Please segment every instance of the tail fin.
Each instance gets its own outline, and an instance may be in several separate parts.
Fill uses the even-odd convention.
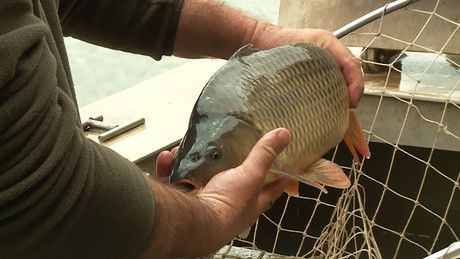
[[[359,158],[356,151],[357,151],[366,158],[370,158],[371,152],[370,154],[369,148],[365,139],[364,140],[364,135],[359,122],[356,115],[352,110],[350,112],[349,126],[345,135],[344,140],[353,156],[355,161],[356,161],[361,165]]]

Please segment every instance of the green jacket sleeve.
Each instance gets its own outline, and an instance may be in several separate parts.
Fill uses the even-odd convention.
[[[59,11],[65,36],[71,36],[92,43],[114,49],[121,50],[133,53],[147,55],[159,60],[162,55],[172,55],[174,42],[183,0],[96,0],[61,0]]]
[[[155,209],[154,197],[143,175],[136,166],[109,149],[87,139],[82,131],[66,56],[58,14],[58,7],[55,0],[0,0],[0,258],[134,258],[141,252],[151,237],[154,225]],[[80,9],[79,4],[75,4],[65,12],[70,34],[84,35],[90,24],[77,21],[75,17]],[[156,54],[160,56],[168,44],[153,49],[144,48],[139,44],[121,40],[121,35],[129,30],[124,27],[124,32],[107,41],[112,44]],[[100,30],[109,27],[99,27],[89,34],[91,39]],[[94,37],[95,41],[106,41],[101,37]],[[149,1],[112,1],[114,2],[147,2]],[[92,1],[81,1],[84,6]]]

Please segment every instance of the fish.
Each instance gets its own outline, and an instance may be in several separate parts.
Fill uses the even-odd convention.
[[[335,61],[327,51],[313,43],[298,43],[261,51],[249,44],[240,48],[231,57],[208,81],[198,98],[192,111],[187,131],[174,155],[169,182],[190,192],[198,193],[214,175],[225,170],[236,167],[242,163],[258,140],[266,133],[282,126],[291,132],[291,142],[277,157],[265,179],[266,184],[281,178],[286,178],[286,193],[298,196],[299,182],[315,187],[327,194],[326,186],[342,189],[348,188],[351,183],[347,176],[338,165],[321,157],[344,139],[356,162],[360,163],[358,152],[369,159],[370,151],[355,113],[350,108],[347,86],[343,74]]]

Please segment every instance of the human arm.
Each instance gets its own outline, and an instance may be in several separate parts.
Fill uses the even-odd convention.
[[[140,258],[149,258],[176,257],[180,256],[193,257],[201,256],[211,253],[229,242],[238,234],[255,222],[259,215],[270,207],[270,203],[274,202],[282,193],[285,186],[284,181],[277,181],[264,186],[265,176],[275,158],[284,148],[290,140],[290,133],[285,129],[277,129],[266,134],[254,147],[246,160],[240,166],[223,172],[213,177],[210,181],[196,197],[165,186],[155,181],[150,179],[149,182],[155,195],[157,210],[156,226],[150,244]]]
[[[359,61],[331,32],[319,29],[311,29],[287,28],[254,19],[222,3],[212,0],[185,0],[183,6],[176,35],[174,46],[174,55],[192,58],[208,56],[213,57],[228,58],[241,46],[251,43],[257,48],[264,49],[300,42],[314,42],[331,53],[341,69],[347,81],[350,95],[350,106],[356,108],[364,89],[363,77],[361,71]]]
[[[164,55],[172,55],[172,49],[179,17],[181,11],[183,0],[132,0],[128,1],[116,0],[59,0],[59,16],[64,36],[70,36],[90,43],[109,48],[139,54],[146,55],[158,60]]]
[[[68,65],[65,61],[65,52],[56,14],[56,0],[31,1],[27,0],[1,0],[0,5],[0,236],[0,258],[131,258],[137,256],[145,246],[154,226],[155,207],[152,193],[140,170],[131,162],[112,151],[86,138],[82,130]]]

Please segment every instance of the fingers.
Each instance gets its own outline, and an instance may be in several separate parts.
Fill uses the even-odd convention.
[[[156,165],[156,170],[157,178],[159,181],[164,183],[168,182],[170,171],[171,173],[171,164],[173,160],[173,157],[178,147],[174,147],[171,151],[163,151],[158,155]]]
[[[236,235],[256,221],[260,214],[269,208],[271,204],[281,195],[285,185],[284,181],[276,181],[265,186],[264,185],[266,174],[278,155],[289,143],[291,136],[287,129],[281,128],[269,132],[262,137],[255,145],[242,165],[225,171],[218,174],[209,181],[198,195],[201,200],[207,201],[220,218],[226,233],[232,233]]]
[[[256,144],[246,159],[243,163],[242,166],[248,177],[252,177],[261,184],[258,189],[259,190],[262,188],[266,174],[269,169],[279,153],[287,146],[291,138],[291,136],[288,130],[283,128],[279,128],[269,132],[262,137]]]
[[[169,151],[162,151],[158,156],[157,158],[156,169],[157,178],[159,181],[164,183],[168,181],[170,170],[170,168],[173,157],[172,153]]]
[[[346,52],[342,54],[337,55],[332,52],[334,58],[338,64],[344,76],[347,83],[349,94],[350,101],[350,105],[352,108],[356,108],[364,90],[364,81],[359,60],[344,46],[343,46],[346,50]]]
[[[291,136],[288,130],[283,128],[280,128],[272,131],[263,136],[254,147],[243,164],[245,171],[253,176],[258,178],[261,190],[258,196],[257,206],[259,214],[269,209],[272,205],[281,195],[286,185],[285,181],[281,179],[263,186],[264,181],[267,171],[269,170],[276,158],[287,145],[290,142]]]
[[[350,99],[350,105],[352,108],[356,108],[364,90],[364,82],[361,70],[359,59],[355,57],[351,51],[334,36],[332,32],[322,29],[311,29],[307,28],[303,29],[299,29],[287,28],[279,26],[268,26],[264,24],[263,32],[257,37],[257,42],[256,47],[263,49],[267,49],[288,44],[291,44],[299,42],[314,42],[319,46],[327,50],[332,56],[339,66],[343,73],[348,86]]]
[[[338,64],[343,73],[348,86],[350,102],[350,106],[353,108],[356,108],[364,90],[364,82],[359,60],[348,50],[345,46],[338,42],[337,47],[333,50],[329,50]]]
[[[356,108],[364,90],[364,81],[359,59],[353,55],[350,50],[337,39],[331,32],[324,30],[318,30],[313,30],[316,34],[316,41],[319,46],[327,50],[332,56],[339,66],[343,73],[348,86],[350,99],[350,105],[352,108]]]
[[[335,54],[334,58],[337,62],[343,73],[348,86],[350,102],[350,106],[353,108],[356,108],[364,90],[364,81],[359,60],[347,49],[344,45],[340,44],[338,54]]]
[[[171,152],[173,156],[174,156],[174,155],[176,152],[178,148],[178,146],[174,146],[176,147],[172,148]]]
[[[364,87],[358,83],[353,83],[348,85],[349,96],[350,100],[350,107],[353,108],[357,108],[358,106],[358,104],[364,91]]]
[[[353,108],[357,108],[360,99],[364,91],[364,81],[359,60],[350,52],[353,57],[349,57],[348,62],[346,62],[342,68],[343,73],[347,82],[348,86],[350,102],[350,106]]]

